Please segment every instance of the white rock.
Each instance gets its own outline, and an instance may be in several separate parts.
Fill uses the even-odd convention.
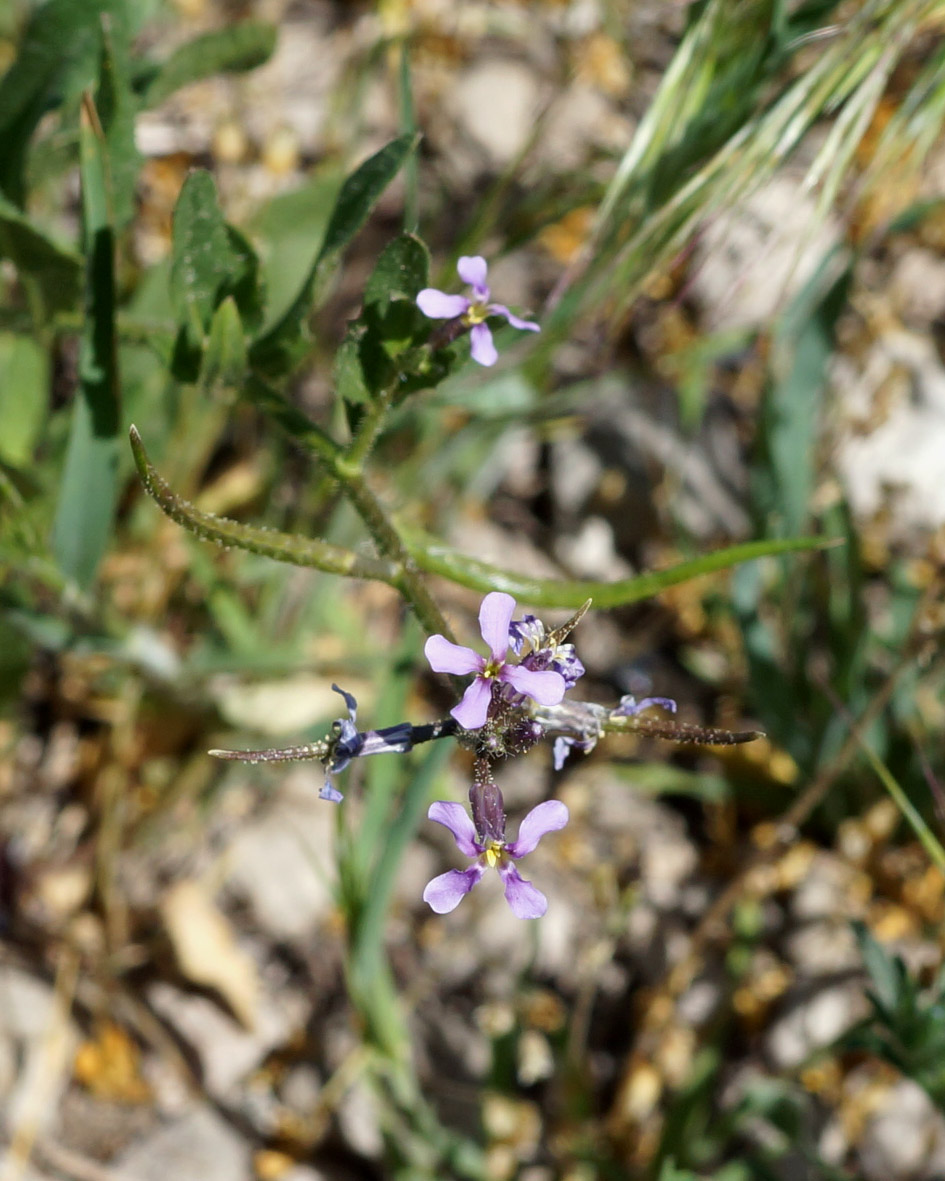
[[[858,1144],[858,1155],[864,1181],[889,1181],[894,1178],[900,1181],[941,1176],[945,1161],[945,1121],[925,1092],[911,1080],[903,1079],[895,1084],[884,1097],[882,1107],[868,1124]]]
[[[870,516],[887,507],[895,511],[891,514],[897,537],[907,537],[916,529],[936,528],[945,521],[945,482],[942,478],[945,431],[945,371],[930,339],[902,332],[889,333],[877,342],[859,372],[851,374],[849,365],[837,364],[835,383],[841,400],[851,417],[869,415],[877,398],[888,397],[891,382],[899,381],[901,394],[874,430],[851,423],[838,444],[836,461],[855,513]]]
[[[456,118],[483,149],[487,151],[497,165],[509,162],[524,145],[533,127],[538,101],[538,85],[533,71],[524,63],[505,60],[485,60],[469,69],[457,82],[451,94],[451,105]]]
[[[180,1119],[169,1122],[120,1155],[110,1167],[116,1181],[208,1181],[250,1181],[253,1176],[249,1147],[228,1122],[208,1107],[199,1106]]]
[[[7,1081],[8,1090],[0,1107],[0,1124],[10,1135],[21,1129],[29,1129],[33,1135],[51,1129],[57,1121],[61,1097],[68,1083],[72,1059],[78,1040],[78,1033],[70,1017],[59,1010],[53,988],[15,967],[0,965],[0,1038],[6,1047],[2,1056],[7,1059],[12,1055],[15,1065],[12,1072],[0,1066],[0,1073],[8,1074]]]
[[[777,310],[811,278],[829,251],[840,239],[840,230],[832,219],[820,219],[815,196],[804,189],[800,179],[783,174],[774,178],[737,207],[710,221],[697,239],[693,264],[691,290],[703,307],[703,321],[708,332],[759,326],[770,320]]]
[[[769,1029],[766,1039],[767,1048],[777,1067],[790,1069],[799,1066],[816,1050],[832,1043],[866,1014],[869,1007],[860,982],[847,982],[822,989],[809,1000],[788,995],[785,1002],[792,1007]]]
[[[319,766],[317,770],[298,768],[286,776],[281,788],[281,797],[268,811],[248,822],[236,836],[223,858],[228,870],[227,885],[247,899],[260,925],[274,938],[289,940],[305,939],[334,905],[329,874],[335,817],[332,805],[316,797],[325,776]]]
[[[237,1083],[259,1064],[268,1052],[287,1041],[295,1029],[304,1022],[309,1005],[302,995],[282,988],[277,997],[264,996],[258,1004],[255,1029],[250,1033],[213,1001],[205,996],[184,992],[165,982],[157,982],[148,989],[148,997],[155,1010],[170,1023],[193,1048],[199,1057],[207,1092],[218,1100],[228,1097]]]

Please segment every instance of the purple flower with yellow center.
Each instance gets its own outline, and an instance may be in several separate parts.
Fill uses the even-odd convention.
[[[460,675],[475,673],[475,679],[467,689],[461,701],[449,712],[465,730],[480,729],[486,723],[494,683],[503,683],[544,706],[557,705],[562,699],[566,689],[565,677],[553,670],[536,670],[506,662],[510,639],[510,623],[516,604],[514,597],[501,592],[491,592],[483,599],[479,614],[481,634],[491,653],[486,658],[469,648],[454,644],[441,635],[431,636],[426,642],[424,653],[433,671]]]
[[[547,911],[547,897],[530,882],[521,877],[514,862],[534,850],[543,836],[566,825],[569,818],[568,808],[558,800],[542,802],[523,818],[516,842],[505,842],[505,818],[498,791],[494,788],[499,804],[492,812],[492,819],[484,825],[487,831],[480,833],[462,805],[450,802],[435,802],[429,807],[428,818],[449,828],[461,853],[475,860],[466,870],[451,870],[432,879],[423,891],[423,898],[437,914],[451,912],[480,880],[487,869],[496,868],[502,880],[506,899],[514,914],[521,919],[538,919]]]
[[[458,260],[457,269],[460,278],[471,287],[473,298],[449,294],[434,288],[425,288],[417,294],[416,303],[422,313],[431,319],[457,320],[470,330],[472,359],[486,367],[494,365],[498,356],[489,327],[485,322],[490,315],[501,316],[516,329],[540,332],[540,325],[516,317],[506,306],[490,301],[491,292],[487,282],[487,262],[480,256],[463,256]]]

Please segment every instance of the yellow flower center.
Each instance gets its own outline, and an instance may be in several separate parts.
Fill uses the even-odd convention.
[[[464,314],[462,318],[464,323],[468,326],[475,326],[485,321],[490,314],[486,304],[482,302],[473,302]]]
[[[489,844],[484,851],[483,856],[486,864],[488,868],[496,868],[504,859],[504,842],[493,840]]]

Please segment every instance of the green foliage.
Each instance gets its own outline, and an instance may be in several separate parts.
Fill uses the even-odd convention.
[[[49,0],[33,12],[22,40],[17,58],[0,82],[0,140],[4,145],[0,166],[0,189],[15,204],[22,206],[26,195],[24,170],[29,143],[39,121],[50,107],[73,103],[99,77],[104,29],[113,45],[128,45],[134,7],[121,0]]]
[[[866,991],[873,1013],[842,1042],[846,1048],[866,1050],[878,1056],[923,1087],[940,1111],[945,1111],[945,969],[941,970],[929,988],[923,990],[900,956],[891,954],[873,936],[863,923],[853,925],[871,987]]]
[[[330,264],[334,262],[364,224],[377,201],[416,148],[419,136],[404,135],[388,144],[368,159],[344,181],[330,216],[320,248],[295,299],[279,320],[251,348],[250,356],[253,366],[266,376],[281,375],[293,369],[303,355],[307,340],[305,322],[315,298],[316,284]]]
[[[114,222],[106,142],[91,98],[86,99],[80,134],[80,170],[82,186],[83,233],[86,250],[86,312],[79,353],[79,392],[75,404],[53,531],[52,548],[62,572],[85,589],[91,585],[110,538],[116,500],[120,422],[116,327],[116,294]]]
[[[6,333],[0,333],[0,443],[0,460],[16,468],[28,469],[42,432],[46,418],[49,392],[49,364],[46,352],[34,341],[29,338]]]
[[[245,354],[245,346],[235,344],[236,327],[249,331],[260,323],[263,312],[263,298],[257,256],[245,237],[225,221],[217,200],[215,183],[208,172],[196,169],[184,182],[174,211],[173,228],[173,250],[170,283],[172,304],[180,326],[174,348],[172,371],[179,380],[192,381],[199,375],[204,352],[218,309],[231,300],[238,315],[237,323],[223,321],[217,325],[213,360],[208,363],[215,369],[219,368],[219,351],[223,345],[220,334],[225,332],[231,365],[234,351]],[[232,374],[237,378],[243,374],[241,368]]]
[[[67,247],[56,242],[38,227],[4,196],[0,193],[0,254],[15,265],[30,296],[37,321],[41,323],[59,311],[70,310],[75,306],[81,289],[82,258]]]
[[[246,71],[265,63],[275,49],[276,29],[265,22],[244,21],[199,36],[179,47],[163,64],[142,66],[135,81],[142,107],[154,107],[184,86],[220,73]]]

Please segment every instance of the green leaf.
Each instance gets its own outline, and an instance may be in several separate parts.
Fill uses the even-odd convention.
[[[235,388],[242,382],[247,370],[247,351],[243,327],[234,297],[229,296],[220,306],[214,314],[200,372],[200,384],[207,389],[218,387]]]
[[[365,306],[380,305],[382,312],[392,299],[398,298],[413,301],[421,289],[428,286],[430,255],[425,243],[415,235],[405,233],[392,241],[381,254],[366,285],[363,300]]]
[[[49,395],[49,365],[47,353],[31,338],[4,333],[0,337],[0,459],[16,467],[24,468],[31,463],[47,414]]]
[[[405,545],[420,570],[441,575],[460,585],[484,592],[500,590],[536,607],[577,609],[590,597],[598,610],[630,604],[653,596],[669,587],[763,557],[822,549],[837,543],[830,539],[807,537],[759,540],[728,547],[676,565],[667,569],[613,582],[547,580],[521,575],[461,554],[419,531],[401,526],[400,531]]]
[[[0,141],[4,146],[0,156],[0,188],[16,205],[22,205],[24,198],[24,164],[28,145],[38,122],[49,109],[76,97],[95,82],[98,73],[104,18],[114,39],[129,40],[135,7],[124,0],[50,0],[33,12],[25,31],[16,60],[0,82]]]
[[[52,538],[53,550],[62,573],[86,589],[92,583],[110,536],[117,492],[118,435],[120,417],[115,320],[115,244],[108,178],[106,147],[92,99],[86,95],[80,128],[80,174],[82,189],[83,234],[86,248],[86,313],[79,353],[79,390],[75,404]]]
[[[96,106],[103,130],[108,158],[114,220],[116,227],[125,226],[133,216],[136,184],[141,158],[135,146],[135,118],[137,107],[131,91],[129,57],[130,46],[127,25],[119,23],[113,33],[110,22],[104,23],[98,88],[95,97]]]
[[[228,297],[232,297],[245,327],[255,326],[262,318],[263,302],[257,257],[246,238],[226,222],[218,203],[214,180],[207,171],[197,170],[188,175],[180,192],[173,216],[173,243],[170,285],[172,304],[180,325],[172,367],[175,376],[183,380],[193,380],[199,372],[200,360],[215,311]]]
[[[412,376],[414,357],[403,355],[427,336],[429,323],[415,306],[416,295],[428,282],[430,255],[424,243],[413,234],[402,234],[388,245],[380,256],[365,287],[362,314],[351,323],[335,359],[334,374],[336,392],[349,409],[365,404],[398,382],[398,392],[402,392],[404,380]],[[429,353],[417,351],[416,363],[429,366]]]
[[[367,330],[364,324],[351,323],[335,356],[333,371],[334,383],[336,394],[349,407],[368,404],[371,397],[363,369],[361,355],[361,345]]]
[[[173,215],[171,289],[172,303],[178,319],[200,340],[208,328],[217,303],[217,297],[229,274],[230,251],[226,223],[218,203],[215,183],[210,173],[204,170],[195,170],[187,176],[181,189]]]
[[[163,64],[154,68],[142,89],[141,102],[144,107],[156,106],[178,89],[193,82],[224,72],[239,72],[253,69],[268,60],[274,50],[277,36],[275,27],[267,23],[255,21],[245,21],[200,36],[178,48]]]
[[[364,224],[377,201],[416,147],[420,136],[406,134],[391,142],[367,160],[346,179],[339,193],[320,248],[295,299],[280,319],[251,348],[251,364],[266,375],[280,375],[289,372],[303,356],[306,346],[305,322],[312,306],[316,282],[322,269],[338,256]]]
[[[14,265],[25,288],[35,294],[39,312],[46,320],[58,311],[74,310],[79,301],[82,278],[82,258],[68,248],[57,243],[36,226],[9,200],[0,193],[0,257],[8,258]]]
[[[901,977],[893,957],[878,943],[864,923],[855,920],[852,925],[864,964],[870,980],[875,998],[886,1012],[890,1014],[896,1011],[899,1000]]]

